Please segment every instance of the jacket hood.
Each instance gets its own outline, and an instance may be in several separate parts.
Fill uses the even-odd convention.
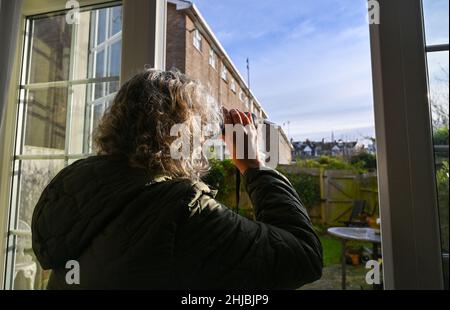
[[[42,193],[33,213],[32,226],[32,240],[34,253],[44,269],[64,268],[67,261],[78,258],[95,237],[115,218],[121,213],[129,201],[141,193],[151,178],[143,169],[130,168],[126,157],[118,156],[95,156],[77,162],[63,169],[51,182]]]

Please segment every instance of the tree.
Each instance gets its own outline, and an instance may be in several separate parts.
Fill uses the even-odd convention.
[[[351,157],[350,161],[352,165],[358,166],[362,168],[371,171],[376,170],[377,166],[376,157],[374,154],[371,154],[366,152],[362,152],[358,154]]]

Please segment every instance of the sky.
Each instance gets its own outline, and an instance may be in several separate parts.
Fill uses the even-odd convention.
[[[448,43],[449,39],[449,0],[425,0],[424,3],[425,32],[426,40],[428,45]],[[430,97],[433,102],[447,107],[443,110],[449,112],[449,53],[448,52],[439,52],[429,53],[427,58],[429,72],[428,70],[430,85]]]
[[[251,73],[251,88],[273,122],[280,124],[290,122],[289,126],[284,126],[285,132],[296,141],[308,138],[313,140],[330,139],[332,131],[336,139],[361,139],[365,136],[374,136],[374,121],[370,49],[366,2],[358,0],[193,0],[238,68],[242,75],[246,78],[246,58],[250,57]],[[441,30],[440,36],[448,37],[448,24],[446,34]],[[443,14],[440,6],[438,10],[434,9],[435,14]],[[448,0],[433,0],[438,2],[442,2],[448,6]],[[441,29],[442,25],[438,23],[432,28]]]

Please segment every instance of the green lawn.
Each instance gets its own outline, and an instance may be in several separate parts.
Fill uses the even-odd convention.
[[[336,239],[329,236],[323,235],[325,236],[320,236],[320,238],[322,245],[323,249],[323,253],[324,267],[332,265],[340,264],[341,258],[341,242],[340,242]]]
[[[339,240],[328,235],[319,235],[322,244],[323,250],[323,258],[325,267],[333,265],[340,264],[341,262],[342,245]],[[359,249],[364,246],[369,247],[372,245],[369,243],[354,241],[348,241],[347,248]]]

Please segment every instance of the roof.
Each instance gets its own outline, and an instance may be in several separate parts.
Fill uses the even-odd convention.
[[[338,150],[339,151],[344,147],[349,149],[354,148],[357,144],[358,143],[354,141],[350,142],[342,142],[342,145],[340,146],[338,141],[332,142],[316,142],[307,140],[303,142],[299,141],[293,142],[292,145],[293,145],[295,150],[300,151],[304,151],[309,149],[313,150],[328,151],[334,150],[334,151]]]
[[[279,131],[281,134],[281,135],[287,143],[288,147],[292,150],[290,151],[294,150],[294,147],[290,141],[286,134],[281,126],[278,126]]]
[[[336,151],[340,151],[340,148],[336,145],[334,146],[333,146],[332,150]]]

